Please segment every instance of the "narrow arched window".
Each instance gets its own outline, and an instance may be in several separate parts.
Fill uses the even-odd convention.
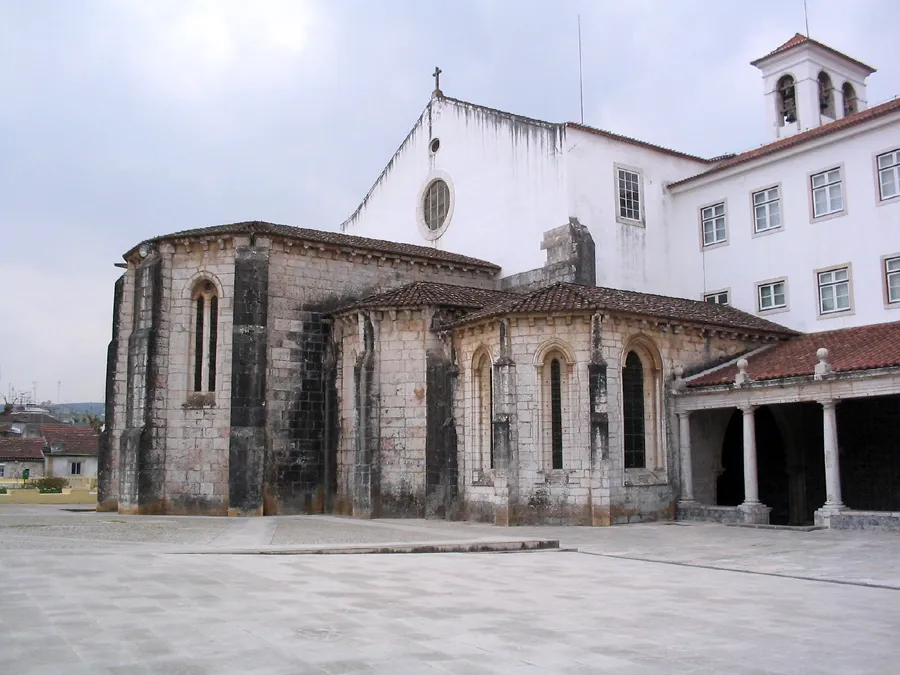
[[[780,127],[787,123],[792,123],[797,121],[797,110],[794,79],[791,75],[784,75],[779,79],[776,87],[777,91],[778,117]]]
[[[856,113],[858,110],[858,99],[854,88],[851,83],[845,82],[842,88],[843,102],[843,114],[846,116]]]
[[[627,355],[622,375],[624,439],[624,468],[646,468],[646,435],[645,412],[644,369],[640,356],[632,350]]]
[[[553,358],[550,364],[550,392],[552,469],[563,469],[563,442],[562,419],[562,385],[561,364],[559,358]]]
[[[834,97],[833,85],[830,77],[826,72],[822,71],[818,74],[819,101],[820,113],[831,118],[835,118]]]
[[[208,281],[201,281],[196,287],[192,296],[193,310],[192,314],[191,367],[191,389],[195,392],[211,392],[215,390],[216,374],[218,311],[218,299],[214,285]]]
[[[474,401],[475,413],[474,417],[475,427],[475,468],[481,470],[494,467],[493,439],[492,428],[492,364],[487,354],[482,353],[475,361],[474,371]]]

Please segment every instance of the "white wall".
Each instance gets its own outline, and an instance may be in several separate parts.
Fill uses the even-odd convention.
[[[348,234],[430,246],[443,250],[488,260],[502,266],[504,276],[542,266],[546,257],[540,247],[543,232],[567,223],[564,165],[562,158],[562,126],[535,122],[444,99],[435,99],[401,147],[358,212],[348,220],[344,231]],[[417,215],[422,190],[437,172],[448,177],[454,191],[454,207],[449,226],[437,240],[429,241],[420,230]],[[440,149],[433,155],[428,146],[433,138],[440,138]]]
[[[566,136],[569,214],[589,229],[596,243],[597,285],[677,296],[694,297],[697,290],[675,272],[671,262],[672,234],[666,184],[701,172],[710,166],[706,163],[681,157],[570,127]],[[642,176],[644,227],[617,222],[618,203],[615,164],[639,170]]]
[[[70,472],[72,462],[81,462],[82,466],[80,478],[97,478],[98,461],[96,456],[74,456],[70,455],[56,456],[47,454],[46,458],[49,465],[49,470],[48,475],[67,478],[72,477]]]
[[[874,155],[900,146],[900,115],[893,116],[876,129],[852,128],[777,154],[773,161],[761,160],[672,189],[671,221],[679,232],[679,248],[674,253],[687,284],[696,289],[694,298],[702,299],[703,293],[728,288],[733,306],[807,333],[900,319],[900,310],[884,308],[881,256],[900,252],[900,201],[878,202]],[[852,265],[852,291],[853,311],[819,317],[817,280],[814,270],[845,263]],[[841,216],[811,221],[809,173],[842,166],[845,208]],[[780,183],[781,189],[783,229],[754,237],[751,192]],[[722,199],[726,200],[728,244],[701,251],[699,207]],[[756,282],[784,276],[788,278],[788,311],[757,312]]]

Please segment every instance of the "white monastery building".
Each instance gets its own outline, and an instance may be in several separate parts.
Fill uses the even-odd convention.
[[[900,202],[900,98],[870,106],[866,82],[875,69],[800,34],[753,63],[762,73],[761,111],[771,128],[771,142],[748,152],[705,159],[580,124],[544,122],[446,97],[438,85],[419,119],[340,233],[255,222],[193,229],[144,241],[127,253],[117,289],[107,388],[107,428],[100,459],[101,508],[143,513],[265,514],[327,511],[354,515],[468,518],[507,524],[555,522],[603,525],[667,518],[900,529]]]

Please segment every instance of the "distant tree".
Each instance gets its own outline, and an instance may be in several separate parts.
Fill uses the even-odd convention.
[[[101,434],[103,430],[105,422],[102,416],[95,415],[91,413],[86,413],[83,418],[87,423],[96,433]]]

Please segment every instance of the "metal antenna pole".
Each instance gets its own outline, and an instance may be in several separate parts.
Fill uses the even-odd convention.
[[[580,13],[578,16],[578,44],[579,66],[579,76],[580,98],[580,113],[581,123],[584,124],[584,107],[583,84],[582,48]]]
[[[808,19],[807,0],[803,0],[804,8],[805,25],[806,29],[806,35],[808,39],[810,36]]]

